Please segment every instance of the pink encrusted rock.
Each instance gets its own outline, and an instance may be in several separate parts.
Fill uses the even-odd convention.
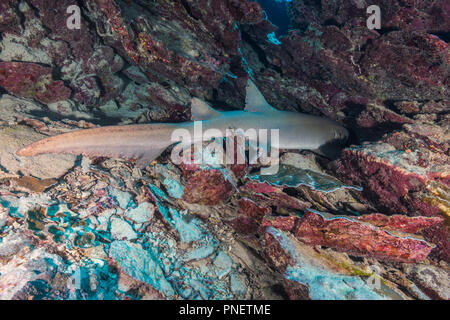
[[[418,238],[397,236],[381,228],[369,224],[363,223],[353,218],[339,217],[327,218],[316,212],[310,211],[306,211],[302,217],[278,217],[274,219],[264,219],[261,226],[265,227],[272,226],[281,230],[288,231],[295,235],[295,237],[310,245],[320,245],[330,247],[342,252],[350,253],[351,255],[373,257],[380,260],[396,262],[413,263],[423,261],[433,249],[433,245]],[[429,226],[428,221],[423,227]],[[417,225],[416,230],[421,228]]]
[[[448,157],[445,152],[448,148],[435,131],[433,135],[430,129],[426,130],[427,125],[417,126],[411,135],[415,136],[415,140],[404,133],[394,133],[385,139],[390,143],[374,143],[344,150],[342,157],[336,162],[332,164],[333,170],[346,182],[363,186],[362,195],[380,211],[392,214],[402,214],[412,216],[445,217],[447,224],[438,224],[424,231],[425,238],[438,246],[433,252],[439,258],[450,262],[450,234],[448,226],[448,195],[445,191],[450,184],[449,178]],[[427,138],[421,131],[429,132]],[[440,129],[436,125],[434,129]],[[441,128],[438,132],[443,132]]]
[[[197,203],[207,205],[216,205],[223,202],[232,192],[232,185],[224,178],[222,173],[218,170],[198,170],[194,171],[188,172],[186,185],[184,191],[183,200],[184,200],[190,203]]]
[[[175,92],[171,90],[165,88],[161,84],[156,83],[146,84],[143,86],[145,89],[145,96],[141,98],[147,101],[163,107],[167,114],[167,118],[161,118],[157,121],[178,122],[185,121],[190,119],[190,116],[185,115],[191,111],[185,106],[190,104],[190,96],[185,92]]]
[[[271,213],[271,209],[267,207],[260,206],[255,202],[250,199],[246,198],[242,198],[238,200],[239,213],[256,220],[259,221],[266,215]]]
[[[87,77],[79,80],[73,83],[71,87],[73,91],[73,99],[79,103],[87,106],[96,104],[101,94],[101,90],[98,85],[97,81],[95,77]]]
[[[251,181],[240,187],[240,190],[246,192],[250,194],[250,198],[257,202],[269,207],[271,206],[275,206],[279,208],[288,208],[298,210],[303,210],[310,207],[311,204],[291,196],[283,192],[281,188],[272,186],[266,183],[262,183]]]
[[[412,120],[404,116],[398,114],[382,106],[374,105],[369,105],[363,110],[356,120],[359,126],[365,128],[371,128],[382,125],[386,123],[391,124],[399,124],[412,123]]]
[[[369,3],[366,1],[348,1],[344,0],[332,1],[306,1],[294,0],[290,6],[292,21],[294,26],[305,26],[312,22],[324,24],[331,21],[340,25],[357,25],[365,27],[367,15],[366,10],[369,5],[377,5],[381,8],[382,14],[382,28],[395,28],[410,31],[425,30],[431,32],[444,32],[449,29],[450,11],[450,6],[447,0],[430,1],[426,0],[408,1],[373,0]]]
[[[16,12],[16,9],[14,8],[15,2],[14,0],[5,0],[0,2],[0,32],[1,32],[8,30],[12,30],[17,31],[19,22],[20,24],[20,19]]]
[[[260,224],[264,216],[270,214],[272,210],[270,207],[263,206],[259,206],[256,202],[248,198],[242,198],[237,201],[238,207],[238,212],[237,216],[226,222],[233,227],[234,230],[241,234],[254,234],[259,230]]]
[[[70,52],[76,62],[87,62],[93,53],[94,42],[96,37],[95,32],[90,32],[90,28],[88,23],[84,18],[83,13],[81,16],[81,24],[80,29],[68,29],[66,23],[69,16],[67,12],[67,8],[72,5],[80,5],[76,0],[31,0],[30,3],[39,14],[39,19],[49,32],[49,38],[58,41],[60,40],[67,44],[70,48]],[[63,61],[68,58],[66,56],[58,57],[53,57],[57,60]],[[63,51],[59,53],[65,55],[68,53]],[[52,54],[57,52],[49,52]]]
[[[70,97],[71,93],[70,89],[66,87],[63,82],[59,80],[57,81],[52,80],[52,72],[51,68],[44,67],[33,63],[11,62],[0,62],[0,86],[1,86],[11,93],[19,97],[29,98],[33,98],[43,103],[50,103],[68,99]]]
[[[263,249],[263,254],[266,260],[274,269],[278,270],[282,273],[284,273],[287,267],[295,263],[294,259],[291,256],[287,251],[283,249],[279,241],[271,234],[265,231],[261,239],[261,246]]]
[[[116,1],[108,0],[94,0],[90,5],[88,9],[92,15],[96,17],[95,22],[100,35],[104,38],[105,43],[115,48],[118,53],[131,64],[139,64],[150,81],[160,82],[163,77],[185,87],[194,95],[212,97],[212,88],[217,88],[225,75],[229,73],[231,61],[236,61],[240,62],[242,58],[239,49],[241,37],[236,22],[252,24],[262,21],[264,17],[261,8],[257,2],[228,0],[220,2],[203,1],[166,2],[162,0],[151,4],[151,14],[134,17],[125,11],[147,10],[147,6],[140,4],[128,3],[126,8],[118,5]],[[193,46],[189,43],[201,44]]]
[[[121,43],[120,51],[124,54],[121,56],[127,57],[130,62],[138,63],[139,59],[139,56],[133,43],[134,38],[132,34],[129,32],[125,22],[121,15],[120,9],[117,5],[113,0],[96,0],[92,2],[91,7],[99,17],[102,17],[110,25],[108,26],[104,25],[105,33],[108,31],[107,28],[110,28],[114,33],[117,38],[115,42]]]
[[[248,235],[255,234],[257,233],[259,229],[259,225],[254,219],[241,215],[238,216],[229,220],[223,221],[232,227],[236,232],[242,235]]]
[[[244,24],[256,24],[262,22],[264,19],[264,14],[260,5],[256,2],[245,1],[235,0],[228,0],[228,8],[231,14],[239,23]]]

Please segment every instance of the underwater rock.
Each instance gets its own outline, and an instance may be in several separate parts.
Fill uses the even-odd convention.
[[[310,245],[321,245],[334,248],[339,251],[346,252],[353,255],[373,257],[377,259],[389,261],[411,263],[423,261],[434,247],[432,244],[420,239],[405,235],[396,235],[374,226],[365,224],[351,218],[327,216],[313,210],[307,210],[302,217],[281,217],[273,219],[265,219],[261,225],[265,227],[272,226],[281,230],[290,231],[297,238]]]
[[[53,185],[57,183],[57,179],[38,179],[33,177],[27,176],[21,177],[14,177],[9,180],[12,184],[11,189],[18,191],[29,192],[33,192],[40,193],[44,191]]]
[[[77,5],[77,2],[73,0],[49,0],[31,0],[30,4],[35,9],[31,9],[29,15],[34,12],[38,12],[38,19],[45,28],[50,39],[60,41],[65,43],[70,47],[69,52],[52,52],[51,54],[56,56],[54,60],[67,62],[71,60],[80,63],[85,63],[92,57],[95,38],[95,32],[87,31],[90,30],[88,21],[81,14],[80,21],[80,29],[69,29],[66,24],[67,8],[72,5]]]
[[[187,181],[184,192],[183,199],[184,200],[190,203],[198,203],[208,205],[213,205],[221,203],[232,193],[232,185],[227,181],[219,170],[212,169],[210,170],[197,170],[191,172],[187,171]]]
[[[382,10],[382,28],[386,28],[399,29],[407,31],[427,31],[431,33],[436,32],[444,32],[449,29],[449,17],[448,4],[445,0],[429,2],[425,0],[416,1],[412,7],[409,2],[381,0],[370,1],[370,5],[378,5]],[[356,1],[350,2],[345,0],[329,2],[307,2],[299,0],[293,0],[289,5],[291,19],[293,24],[303,27],[313,22],[321,24],[332,23],[336,25],[353,26],[365,26],[367,15],[366,10],[369,5],[364,1]]]
[[[150,81],[149,80],[145,74],[136,66],[130,66],[123,71],[123,74],[133,81],[137,83],[138,84],[142,84],[147,83]]]
[[[0,86],[1,86],[11,93],[19,97],[30,98],[34,98],[43,103],[50,103],[68,99],[70,97],[71,93],[70,89],[66,87],[62,81],[54,81],[52,78],[52,72],[51,68],[44,67],[37,64],[17,62],[0,62]]]
[[[279,210],[286,208],[298,210],[302,210],[310,207],[312,204],[289,195],[281,190],[283,188],[272,186],[266,183],[261,183],[254,181],[250,181],[240,187],[240,190],[248,193],[250,198],[258,203],[264,204],[266,207],[275,206]]]
[[[434,216],[442,216],[447,222],[443,225],[438,225],[424,234],[425,238],[437,245],[437,249],[432,251],[442,258],[448,260],[450,256],[450,241],[448,225],[448,193],[444,190],[448,190],[448,167],[445,163],[449,157],[440,152],[434,152],[434,166],[424,166],[421,160],[430,144],[426,144],[426,148],[416,144],[417,151],[398,150],[390,144],[384,143],[377,144],[373,143],[345,150],[341,159],[333,165],[337,174],[350,183],[361,185],[364,189],[363,194],[374,205],[381,211],[388,213],[395,214]]]
[[[50,281],[56,277],[57,273],[65,271],[66,266],[61,257],[57,255],[47,252],[42,247],[28,252],[23,252],[23,255],[16,255],[8,262],[4,264],[0,264],[0,272],[2,275],[0,278],[0,299],[4,300],[17,299],[33,299],[36,292],[30,288],[31,282],[40,280],[45,282]],[[43,292],[39,290],[43,296],[36,296],[35,299],[41,299],[47,296],[50,292],[48,286],[44,285]],[[62,298],[66,297],[66,292],[62,291],[57,294],[56,291],[53,295],[53,299],[58,296]],[[57,285],[53,285],[53,290],[58,291]],[[66,282],[62,285],[67,290]]]
[[[407,272],[414,279],[417,284],[429,297],[433,299],[450,300],[449,290],[450,292],[450,274],[448,269],[442,268],[438,268],[431,265],[419,264],[411,267]]]
[[[137,238],[137,234],[129,223],[119,218],[115,217],[111,219],[111,236],[113,239],[122,240],[132,240]]]
[[[272,185],[283,187],[298,187],[302,185],[308,186],[314,190],[325,192],[332,192],[341,188],[355,188],[353,189],[362,190],[360,188],[346,185],[341,182],[337,179],[331,176],[315,171],[284,164],[280,164],[278,172],[273,175],[265,175],[251,174],[246,176],[251,180],[254,180]]]
[[[378,213],[374,214],[367,214],[354,218],[357,220],[363,221],[384,229],[403,232],[405,233],[416,234],[426,229],[441,223],[443,222],[443,218],[439,217],[426,217],[422,216],[414,217],[410,217],[402,215],[396,215],[388,216]]]
[[[0,5],[0,32],[2,32],[6,30],[16,29],[18,24],[19,24],[20,19],[18,15],[17,14],[15,6],[16,1],[12,0],[6,0],[8,1],[3,1]]]
[[[236,49],[239,38],[238,30],[230,32],[234,23],[233,19],[210,20],[207,16],[215,14],[215,8],[209,8],[206,2],[202,8],[204,20],[195,19],[188,13],[197,11],[193,7],[196,3],[186,2],[185,5],[191,8],[187,10],[181,3],[175,2],[171,4],[163,2],[154,3],[151,7],[133,2],[123,6],[119,6],[113,1],[94,1],[89,7],[90,13],[96,17],[95,22],[99,30],[105,30],[101,34],[127,61],[140,64],[151,78],[158,74],[199,91],[202,87],[205,92],[208,85],[219,83],[223,74],[228,69],[225,57],[227,48],[216,50],[222,46],[213,46],[218,42],[206,30],[213,28],[217,31],[222,30],[222,35],[218,36],[219,41],[234,43],[235,53],[231,48],[230,53],[237,55]],[[123,14],[134,11],[145,12],[147,14],[130,22],[130,14]],[[171,38],[169,47],[165,34],[167,29],[172,31],[167,35]],[[124,24],[131,24],[134,28],[132,34]],[[219,13],[227,15],[232,18],[227,8]],[[188,43],[196,43],[201,45],[193,47]],[[208,24],[202,28],[199,24]],[[147,25],[153,25],[150,30]],[[227,26],[220,25],[219,21]],[[185,41],[189,38],[193,41]]]
[[[136,279],[149,284],[167,297],[171,297],[175,294],[173,288],[164,276],[164,272],[159,265],[158,261],[155,261],[150,253],[146,251],[138,244],[127,241],[114,241],[111,245],[109,252],[109,256],[118,262],[119,266],[129,275]]]
[[[129,210],[125,213],[126,216],[132,220],[137,223],[145,223],[150,222],[153,216],[155,209],[155,207],[151,204],[147,202],[143,202],[136,207]]]
[[[379,290],[380,293],[368,283],[361,278],[356,276],[351,276],[341,269],[331,267],[312,249],[305,248],[299,243],[292,239],[281,231],[269,226],[264,234],[262,241],[265,254],[273,265],[282,272],[287,280],[283,283],[289,287],[285,290],[290,293],[291,298],[300,298],[336,300],[381,299],[387,299],[392,298]],[[294,293],[301,296],[293,296]]]
[[[2,261],[10,259],[16,254],[23,249],[30,245],[30,241],[23,234],[19,233],[11,233],[6,236],[2,238],[2,242],[0,244],[0,258]]]
[[[16,151],[28,144],[45,137],[28,127],[22,126],[17,126],[13,128],[3,127],[0,128],[0,159],[2,167],[12,174],[17,174],[21,173],[43,179],[56,178],[60,177],[73,167],[75,163],[76,156],[67,154],[61,155],[41,155],[31,158],[20,158],[15,155]]]

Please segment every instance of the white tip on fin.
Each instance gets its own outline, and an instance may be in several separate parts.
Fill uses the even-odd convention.
[[[262,94],[250,78],[249,78],[247,83],[246,90],[246,105],[244,110],[250,112],[272,112],[277,110],[271,106],[270,106]]]
[[[221,112],[215,110],[204,101],[200,99],[196,98],[192,98],[191,101],[191,120],[195,121],[200,120],[206,120],[221,116]]]

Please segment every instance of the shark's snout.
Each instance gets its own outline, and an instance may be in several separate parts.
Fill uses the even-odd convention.
[[[345,128],[341,126],[336,126],[331,130],[333,131],[332,136],[332,140],[340,144],[344,145],[348,140],[350,136],[350,135],[349,131]]]
[[[348,131],[344,128],[339,128],[334,130],[334,139],[339,140],[346,141],[348,139],[349,135]]]

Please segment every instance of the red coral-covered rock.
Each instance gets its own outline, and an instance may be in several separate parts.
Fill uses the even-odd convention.
[[[241,190],[249,193],[253,199],[259,203],[263,203],[266,207],[275,206],[279,208],[287,208],[299,210],[302,210],[310,207],[310,203],[301,200],[287,194],[283,192],[281,188],[274,187],[266,183],[262,183],[250,181],[248,182],[240,188]]]
[[[374,214],[369,214],[360,216],[356,218],[357,220],[367,222],[371,224],[384,229],[403,232],[407,233],[416,234],[426,229],[441,223],[443,222],[443,218],[439,217],[425,217],[421,216],[415,217],[410,217],[402,215],[398,215],[388,216],[378,213]]]
[[[187,179],[187,183],[184,190],[183,199],[188,202],[209,205],[215,205],[224,201],[230,194],[232,190],[231,184],[227,181],[225,179],[220,171],[216,170],[198,170],[190,173]]]
[[[374,0],[369,3],[362,1],[347,1],[343,0],[335,1],[307,1],[293,0],[290,6],[291,15],[294,25],[301,26],[305,26],[312,22],[317,23],[333,23],[341,25],[354,25],[365,26],[366,20],[369,16],[366,12],[368,5],[378,5],[382,13],[382,28],[399,28],[403,30],[425,30],[431,32],[444,32],[449,29],[450,9],[448,2],[444,0],[434,1],[425,0],[413,1]]]
[[[62,81],[56,81],[52,80],[52,69],[31,63],[9,62],[0,62],[0,86],[1,86],[11,93],[17,96],[27,98],[34,98],[43,103],[50,103],[68,99],[70,97],[71,93],[70,89],[66,87]]]
[[[236,232],[243,234],[250,234],[255,233],[259,230],[260,224],[264,216],[271,213],[271,208],[260,206],[252,200],[247,198],[242,198],[238,200],[238,213],[237,217],[233,218],[229,221],[226,222],[231,225]]]
[[[315,212],[307,211],[302,217],[281,217],[273,219],[265,219],[261,225],[265,227],[270,226],[293,233],[295,237],[310,245],[321,245],[354,255],[374,257],[374,258],[387,261],[412,263],[421,261],[426,258],[433,248],[431,244],[419,239],[397,236],[388,232],[381,228],[362,223],[357,220],[343,217],[327,218]],[[429,220],[420,226],[416,225],[415,228],[421,229],[429,226]],[[411,218],[405,217],[405,219],[413,219]]]
[[[16,31],[18,25],[20,21],[20,19],[16,12],[16,8],[14,8],[14,5],[16,1],[12,0],[5,0],[7,1],[2,1],[0,4],[0,32],[2,32],[8,30],[12,30]]]
[[[393,214],[401,214],[413,216],[422,215],[430,217],[437,216],[444,216],[448,222],[448,217],[445,213],[448,209],[448,196],[445,191],[449,186],[447,156],[435,146],[442,146],[439,139],[433,143],[428,142],[430,137],[425,140],[418,135],[419,130],[416,134],[419,139],[413,140],[400,134],[394,134],[387,138],[392,143],[398,147],[403,143],[409,143],[404,150],[397,150],[390,144],[367,144],[362,147],[345,150],[341,159],[333,164],[334,171],[347,182],[363,186],[363,195],[381,211]],[[446,260],[450,259],[450,242],[448,225],[441,225],[433,226],[434,232],[425,232],[426,239],[435,243],[438,247],[434,252],[440,257]],[[406,148],[414,146],[418,149],[412,151]],[[434,165],[427,164],[428,161],[432,161]]]

